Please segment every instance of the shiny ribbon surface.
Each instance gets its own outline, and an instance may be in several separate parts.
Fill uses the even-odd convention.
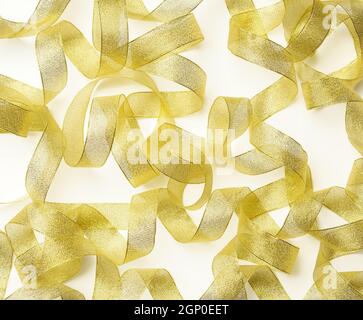
[[[203,35],[192,12],[203,0],[165,0],[154,10],[148,10],[142,0],[94,0],[92,43],[70,22],[60,19],[70,0],[41,0],[27,22],[14,22],[0,18],[0,38],[36,37],[35,48],[43,88],[36,88],[0,74],[0,133],[25,137],[32,132],[42,133],[27,170],[25,184],[31,202],[6,224],[4,232],[0,232],[0,299],[84,299],[84,295],[63,284],[79,274],[84,256],[97,256],[96,275],[93,299],[140,299],[147,289],[154,299],[183,299],[172,276],[166,269],[129,269],[121,274],[118,267],[149,254],[154,249],[157,221],[161,222],[175,240],[182,243],[215,241],[223,235],[233,215],[238,217],[237,235],[215,256],[212,267],[214,279],[200,299],[247,299],[246,284],[251,287],[259,299],[291,299],[277,277],[278,272],[293,274],[300,248],[289,243],[289,239],[309,234],[321,243],[313,274],[314,286],[306,293],[306,299],[363,299],[363,272],[338,272],[333,268],[332,259],[363,250],[363,158],[356,160],[345,188],[333,187],[323,190],[314,190],[307,154],[298,142],[267,123],[268,118],[288,107],[296,97],[300,82],[307,108],[311,109],[338,103],[346,103],[346,131],[352,145],[363,155],[363,102],[355,88],[363,78],[362,52],[363,38],[363,0],[283,0],[267,7],[256,8],[252,0],[225,0],[230,13],[228,48],[232,54],[278,74],[279,79],[251,98],[217,97],[210,108],[207,132],[223,132],[223,140],[207,136],[209,145],[226,151],[232,147],[227,135],[230,130],[235,131],[235,140],[248,131],[252,150],[232,157],[237,171],[249,175],[260,175],[280,168],[284,169],[284,177],[255,190],[246,187],[213,189],[214,165],[208,160],[206,148],[195,143],[197,137],[176,125],[175,119],[200,111],[203,106],[207,76],[197,64],[183,56],[183,52],[203,41]],[[166,185],[134,195],[129,203],[56,203],[47,201],[47,193],[62,160],[72,167],[102,167],[111,155],[133,188],[144,185],[160,175],[167,178]],[[313,55],[333,30],[324,26],[326,5],[338,8],[337,23],[345,25],[354,42],[357,58],[346,66],[330,74],[324,74],[308,65],[305,60]],[[67,85],[69,62],[90,81],[75,96],[68,107],[61,129],[47,105],[60,94]],[[162,136],[166,129],[190,140],[190,147],[201,155],[201,162],[186,158],[175,148],[170,150],[168,163],[154,160],[150,146],[157,140],[159,152],[168,144]],[[97,93],[100,83],[110,79],[118,81],[129,80],[145,87],[145,91],[101,97]],[[129,134],[140,129],[139,119],[157,118],[155,127],[149,136],[142,136],[136,149],[142,161],[131,164],[127,157],[130,147]],[[129,40],[128,19],[154,21],[157,27],[133,40]],[[316,219],[324,206],[345,220],[346,224],[323,230]],[[25,286],[6,297],[6,292],[10,271],[14,267]],[[184,193],[188,185],[203,185],[203,192],[194,204],[184,204]],[[160,91],[152,76],[162,77],[182,87],[179,91]],[[271,40],[267,34],[282,24],[287,45],[283,46]],[[282,227],[278,226],[268,213],[286,207],[290,209]],[[36,270],[36,285],[30,288],[25,270],[30,266]],[[335,286],[326,286],[326,270],[336,272]],[[191,214],[204,206],[202,220],[196,224]]]

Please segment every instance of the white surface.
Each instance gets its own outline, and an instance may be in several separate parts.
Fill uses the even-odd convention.
[[[201,66],[208,75],[206,97],[203,111],[176,121],[180,126],[196,134],[205,136],[209,109],[216,96],[251,97],[279,78],[276,74],[233,56],[227,49],[229,15],[223,0],[205,0],[194,12],[205,36],[205,41],[185,54]],[[350,144],[346,135],[344,122],[345,105],[338,105],[307,112],[301,93],[290,107],[269,119],[269,123],[297,140],[307,152],[316,190],[335,185],[344,187],[354,160],[360,156]],[[234,216],[225,234],[220,240],[211,243],[195,244],[180,244],[173,239],[160,223],[158,223],[155,249],[150,255],[121,267],[122,271],[133,267],[152,268],[158,267],[169,269],[185,299],[198,299],[213,280],[211,265],[213,258],[236,233],[237,220]],[[128,202],[133,194],[138,193],[146,188],[132,189],[111,156],[102,169],[88,169],[70,168],[62,162],[49,193],[48,200],[60,202]],[[0,202],[17,198],[25,193],[24,180],[27,166],[39,138],[37,133],[25,139],[9,135],[0,135],[1,156],[0,161]],[[33,38],[22,39],[0,40],[0,73],[39,87],[41,83],[36,61]],[[290,275],[278,273],[279,278],[292,299],[301,299],[312,284],[312,273],[319,243],[310,237],[306,236],[290,241],[301,248],[294,272]],[[324,71],[330,71],[351,61],[354,56],[353,46],[348,32],[342,27],[324,43],[317,58],[311,59],[310,63]],[[69,62],[69,78],[67,87],[49,106],[60,125],[68,105],[74,96],[87,82]],[[62,17],[74,23],[91,40],[92,0],[72,0]],[[248,186],[254,189],[282,176],[282,170],[256,177],[245,176],[236,172],[231,175],[215,176],[214,187]],[[0,15],[5,18],[21,21],[27,20],[36,5],[37,0],[0,0]],[[86,298],[92,297],[95,268],[95,257],[87,257],[81,274],[66,284],[85,293]],[[363,260],[361,253],[337,260],[334,264],[342,271],[360,270]],[[22,208],[24,204],[0,207],[0,230]],[[131,39],[138,36],[156,24],[130,20]],[[137,86],[124,83],[111,89],[99,91],[99,95],[114,93],[126,93],[138,90]],[[249,149],[248,137],[244,136],[235,146],[235,151],[239,153]],[[8,295],[22,285],[13,271],[8,290]],[[340,221],[326,212],[324,226],[333,226]],[[287,213],[286,209],[272,214],[280,224]],[[275,40],[283,43],[282,30],[278,29],[270,36]],[[172,89],[175,85],[157,80],[162,89]],[[258,5],[269,4],[270,0],[254,1]],[[163,179],[151,183],[148,188],[156,187]],[[145,1],[151,7],[161,1]],[[146,131],[153,127],[145,121]],[[250,297],[254,299],[254,294],[249,292]],[[200,214],[192,214],[198,218]]]

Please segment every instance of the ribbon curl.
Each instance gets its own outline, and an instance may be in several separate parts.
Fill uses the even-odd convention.
[[[274,271],[293,273],[299,249],[286,241],[308,233],[320,241],[320,248],[314,271],[314,284],[305,298],[334,299],[361,299],[363,290],[362,272],[337,272],[331,263],[334,259],[363,249],[362,212],[363,159],[356,160],[346,188],[334,187],[319,191],[314,190],[306,152],[298,142],[268,124],[268,119],[288,106],[296,97],[299,77],[308,109],[340,102],[347,102],[346,123],[347,133],[353,146],[362,154],[362,100],[354,88],[362,80],[361,37],[362,4],[359,0],[309,1],[285,0],[270,6],[257,9],[252,1],[225,0],[230,13],[229,49],[235,55],[281,75],[280,79],[251,98],[218,97],[210,109],[208,131],[221,130],[224,134],[222,141],[207,137],[214,148],[229,149],[228,130],[234,130],[237,138],[249,130],[250,140],[255,149],[234,157],[237,170],[245,174],[258,175],[284,167],[285,177],[253,191],[244,187],[213,190],[213,166],[208,161],[205,147],[189,145],[202,155],[199,163],[186,159],[178,144],[170,150],[170,163],[154,161],[151,146],[154,140],[158,142],[158,152],[168,145],[162,130],[172,130],[180,138],[193,135],[176,126],[174,118],[200,111],[203,104],[206,76],[202,69],[179,53],[203,41],[203,35],[191,12],[202,0],[166,0],[149,12],[142,0],[128,1],[94,0],[92,45],[71,22],[58,20],[69,1],[40,1],[28,23],[18,23],[0,19],[0,38],[14,38],[35,35],[37,56],[42,82],[42,90],[0,75],[0,133],[9,133],[24,137],[33,131],[42,132],[42,136],[30,162],[26,178],[26,187],[32,203],[19,212],[6,226],[5,233],[0,233],[0,299],[4,298],[13,261],[20,278],[25,282],[27,266],[36,269],[36,288],[23,287],[12,294],[7,299],[84,299],[84,295],[62,284],[79,273],[84,256],[93,255],[98,258],[93,299],[139,299],[147,288],[154,299],[182,299],[181,295],[170,273],[163,269],[131,269],[120,275],[118,266],[149,254],[154,248],[157,218],[178,242],[214,241],[222,236],[233,214],[237,214],[239,224],[236,236],[213,260],[214,280],[200,299],[247,299],[245,286],[248,282],[260,299],[290,299]],[[75,167],[101,167],[111,153],[132,186],[144,185],[158,175],[167,176],[167,186],[134,195],[129,203],[107,204],[71,204],[46,202],[46,195],[61,161]],[[327,76],[307,65],[305,60],[314,54],[332,30],[324,27],[324,9],[327,4],[344,9],[337,16],[337,22],[346,26],[353,39],[357,56],[355,61]],[[67,111],[61,130],[47,106],[67,86],[67,58],[91,81],[75,96]],[[104,97],[97,96],[97,85],[110,78],[131,80],[145,86],[148,91]],[[131,164],[126,155],[130,149],[129,133],[139,129],[138,119],[155,117],[158,123],[149,137],[141,137],[136,149],[143,163]],[[132,41],[128,37],[128,18],[161,22],[156,28]],[[334,228],[321,229],[317,219],[323,206],[341,216],[348,223]],[[204,184],[204,189],[199,199],[189,206],[184,203],[184,192],[188,184]],[[187,90],[166,92],[160,91],[151,76],[160,76],[181,85]],[[270,39],[267,34],[281,24],[284,29],[287,45],[283,47]],[[268,213],[287,206],[291,209],[282,227],[278,226]],[[188,214],[206,205],[202,220],[197,226]],[[336,286],[327,288],[325,284],[327,268],[336,273]],[[83,132],[88,109],[90,114],[86,139]],[[119,232],[127,230],[127,239]],[[240,261],[248,261],[251,265],[243,265]]]
[[[268,260],[270,267],[287,270],[276,265],[276,257],[268,257],[274,251],[271,246],[265,251],[262,242],[254,245],[259,236],[249,236],[248,227],[251,223],[245,216],[252,218],[263,218],[266,212],[289,205],[291,209],[282,228],[278,228],[267,221],[262,221],[262,230],[269,230],[279,238],[293,238],[308,233],[320,240],[321,244],[314,272],[315,283],[306,298],[335,299],[361,299],[361,272],[337,272],[330,263],[335,258],[361,250],[361,215],[362,209],[360,197],[361,171],[361,158],[355,162],[347,188],[334,187],[314,193],[306,157],[301,147],[293,140],[269,126],[263,126],[265,120],[276,112],[287,106],[296,93],[296,80],[286,72],[296,68],[303,81],[302,87],[308,109],[339,102],[347,102],[347,133],[353,145],[360,151],[361,124],[359,95],[353,89],[361,79],[361,69],[360,20],[362,4],[358,1],[308,1],[303,3],[299,1],[287,0],[266,8],[256,9],[251,1],[243,2],[233,1],[226,1],[232,16],[231,21],[230,48],[232,53],[285,76],[251,99],[223,97],[218,98],[213,105],[209,117],[209,128],[226,130],[235,129],[237,137],[250,129],[250,140],[256,149],[235,158],[237,170],[247,174],[259,174],[273,170],[281,166],[285,166],[285,179],[260,188],[241,201],[239,208],[247,210],[244,215],[239,216],[242,225],[236,238],[215,258],[214,267],[217,285],[222,277],[231,277],[234,289],[232,297],[246,297],[243,287],[236,285],[249,279],[244,273],[244,267],[238,266],[238,260],[247,260],[263,266]],[[324,8],[326,4],[340,6],[345,10],[345,14],[338,14],[337,21],[346,25],[352,36],[357,53],[357,59],[345,67],[329,75],[325,75],[313,69],[302,61],[312,55],[332,30],[324,28]],[[346,225],[321,231],[316,220],[323,205],[327,207],[347,221]],[[288,44],[285,49],[270,40],[265,35],[282,22]],[[264,290],[268,295],[262,295],[260,288],[253,287],[260,298],[275,299],[282,299],[287,296],[279,288],[278,281],[273,281],[270,288]],[[325,284],[327,268],[336,274],[336,287],[326,288]],[[266,95],[255,105],[256,98],[265,93],[275,93],[274,99],[268,99]],[[287,79],[294,80],[278,88],[279,83]],[[256,260],[256,252],[262,254],[262,261]],[[250,252],[244,253],[250,247],[254,248],[252,259]],[[291,172],[299,173],[295,179],[291,179]],[[225,139],[221,144],[225,148],[229,148]],[[285,141],[279,145],[280,138]],[[270,277],[264,273],[265,280]],[[245,240],[241,247],[241,238]],[[289,188],[293,197],[289,196]],[[284,253],[286,249],[278,252]]]

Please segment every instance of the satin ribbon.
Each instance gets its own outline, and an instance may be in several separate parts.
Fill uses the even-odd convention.
[[[248,200],[242,200],[241,206],[251,211],[253,217],[259,218],[268,211],[289,205],[291,209],[282,228],[272,227],[266,220],[262,224],[262,230],[271,230],[274,235],[282,239],[297,237],[309,233],[320,241],[320,248],[314,272],[314,285],[306,295],[306,299],[361,299],[361,272],[338,272],[330,262],[335,258],[362,250],[361,233],[362,208],[360,203],[362,159],[356,161],[346,188],[333,187],[326,190],[314,192],[306,157],[301,146],[284,134],[263,123],[271,115],[288,104],[284,97],[288,96],[293,97],[296,93],[292,82],[279,88],[278,84],[284,79],[295,79],[288,75],[288,71],[296,68],[302,80],[302,88],[308,109],[341,102],[347,102],[347,133],[353,145],[360,151],[360,97],[353,89],[361,79],[361,66],[360,23],[362,8],[362,3],[358,1],[308,1],[303,3],[298,1],[285,1],[266,8],[256,9],[253,4],[247,1],[243,4],[237,1],[226,1],[232,14],[231,25],[230,48],[232,53],[285,76],[263,91],[275,94],[273,100],[264,98],[255,107],[254,102],[261,93],[251,99],[223,97],[218,98],[213,105],[209,117],[209,127],[226,130],[237,128],[238,136],[250,129],[250,143],[257,148],[235,158],[237,170],[249,174],[258,174],[270,171],[280,167],[285,167],[285,179],[273,183],[256,190]],[[331,30],[323,28],[323,7],[328,4],[342,7],[346,13],[338,15],[337,21],[346,25],[352,36],[357,53],[357,59],[345,67],[329,75],[325,75],[312,68],[302,61],[312,55],[321,44]],[[252,281],[244,272],[245,266],[238,266],[238,260],[246,260],[262,265],[269,261],[275,262],[264,272],[271,272],[276,267],[276,259],[271,258],[268,253],[275,252],[270,245],[268,250],[263,250],[263,241],[254,246],[257,236],[249,237],[245,224],[249,226],[250,222],[244,217],[243,235],[239,234],[215,259],[216,285],[224,276],[237,281]],[[346,225],[328,229],[319,229],[317,218],[323,205],[346,220]],[[266,34],[279,24],[283,23],[288,44],[285,49],[268,39]],[[274,277],[270,288],[263,291],[270,291],[267,296],[261,294],[259,288],[253,288],[261,299],[283,299],[287,297]],[[299,180],[305,175],[305,180],[289,183],[292,168]],[[244,289],[240,287],[231,297],[246,297]],[[334,277],[334,285],[328,286],[325,281],[331,273]],[[253,255],[244,252],[250,245],[254,248]],[[254,261],[259,257],[256,252],[265,257],[262,262]],[[276,252],[284,254],[290,251],[285,248]],[[239,237],[248,241],[241,246]],[[291,199],[289,191],[290,186],[295,199]],[[264,274],[263,278],[268,279],[268,275]]]
[[[315,0],[306,1],[286,0],[257,10],[252,1],[225,0],[231,15],[228,47],[233,54],[281,75],[277,81],[251,98],[218,97],[209,112],[208,131],[221,130],[224,134],[222,141],[208,137],[208,142],[215,148],[229,149],[228,130],[234,130],[237,138],[248,130],[254,149],[233,158],[237,170],[245,174],[257,175],[284,167],[285,177],[253,191],[244,187],[213,190],[213,166],[209,161],[204,147],[195,149],[201,154],[202,163],[194,163],[174,149],[170,150],[173,161],[167,164],[153,161],[149,145],[157,139],[159,150],[167,144],[161,137],[163,130],[171,130],[181,136],[193,136],[176,125],[174,119],[201,110],[207,77],[201,68],[180,54],[203,40],[203,35],[191,11],[202,1],[166,0],[149,12],[141,0],[127,1],[94,0],[92,45],[71,22],[58,20],[69,1],[40,1],[28,22],[18,23],[0,19],[0,38],[11,38],[36,35],[36,51],[43,87],[39,89],[0,75],[0,132],[26,137],[32,130],[43,133],[29,165],[26,178],[26,187],[32,203],[19,212],[6,226],[5,233],[0,233],[0,298],[4,298],[12,262],[24,283],[28,275],[23,271],[32,266],[36,272],[36,287],[18,289],[7,299],[84,299],[84,295],[62,284],[79,273],[83,258],[89,254],[98,257],[93,299],[139,299],[147,289],[154,299],[182,299],[181,295],[170,273],[163,269],[132,269],[120,274],[117,267],[146,255],[154,249],[157,218],[176,240],[183,243],[214,241],[222,236],[233,214],[237,215],[239,222],[237,235],[213,260],[214,281],[200,299],[247,299],[245,284],[249,284],[260,299],[290,299],[275,272],[293,273],[299,249],[288,242],[289,238],[310,234],[320,241],[320,249],[314,272],[314,284],[305,298],[326,299],[360,299],[363,286],[362,272],[337,272],[331,264],[333,259],[362,249],[362,159],[356,160],[346,187],[314,191],[307,155],[300,143],[266,123],[270,117],[287,107],[296,97],[299,77],[308,109],[340,102],[347,102],[346,124],[348,136],[354,147],[361,153],[361,100],[354,88],[361,79],[361,23],[363,8],[358,0],[329,1]],[[48,189],[62,159],[72,167],[101,167],[111,154],[131,184],[136,187],[143,185],[159,175],[167,176],[168,185],[134,195],[130,203],[102,204],[77,204],[51,203],[46,200]],[[344,11],[337,16],[338,24],[345,24],[352,36],[358,57],[347,66],[329,75],[322,74],[305,63],[306,58],[312,56],[332,31],[323,26],[325,5],[340,6]],[[47,106],[67,86],[67,58],[90,81],[74,98],[67,111],[61,130]],[[138,150],[145,162],[130,164],[126,156],[129,149],[128,134],[139,127],[138,120],[143,118],[157,118],[157,124],[149,137],[142,137]],[[97,96],[97,86],[109,78],[137,82],[148,90],[127,95]],[[155,21],[161,23],[149,32],[132,41],[128,40],[128,18]],[[330,229],[320,229],[317,219],[323,205],[345,219],[348,224]],[[162,92],[158,88],[151,75],[163,77],[185,87],[184,91]],[[187,206],[183,201],[185,189],[190,184],[202,184],[204,189],[199,199]],[[283,47],[269,39],[268,33],[281,24],[284,29],[287,45]],[[290,206],[290,211],[282,227],[276,225],[268,212]],[[196,225],[190,215],[205,204],[205,210],[200,223]],[[336,272],[336,282],[333,287],[326,288],[326,272]],[[90,113],[86,138],[84,129],[88,108]],[[37,233],[43,234],[44,241],[38,240]],[[127,231],[126,239],[119,231]],[[251,265],[243,265],[240,261],[248,261]]]

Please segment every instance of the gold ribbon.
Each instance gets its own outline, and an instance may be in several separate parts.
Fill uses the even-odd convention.
[[[314,272],[314,284],[305,298],[326,299],[361,299],[363,290],[362,272],[337,272],[330,263],[333,259],[363,249],[362,218],[363,159],[356,160],[346,187],[314,191],[306,153],[300,143],[266,123],[269,118],[289,105],[296,97],[299,76],[308,109],[340,102],[347,102],[346,124],[348,136],[354,147],[361,153],[362,101],[354,88],[362,78],[361,37],[362,2],[357,0],[326,1],[322,0],[285,0],[270,6],[256,9],[252,1],[225,0],[231,15],[229,41],[229,48],[233,54],[281,75],[277,81],[250,99],[244,98],[220,97],[215,100],[209,113],[208,132],[223,131],[223,140],[208,137],[208,143],[214,148],[230,149],[229,130],[234,130],[236,139],[248,130],[254,149],[233,158],[237,170],[245,174],[257,175],[284,167],[285,177],[253,191],[244,187],[213,190],[213,166],[209,161],[206,148],[190,142],[189,147],[201,155],[200,163],[184,156],[179,147],[184,137],[196,138],[175,124],[174,119],[201,110],[207,77],[201,68],[180,54],[203,40],[203,35],[191,12],[202,0],[166,0],[149,12],[142,0],[128,1],[94,0],[92,45],[71,22],[58,20],[69,1],[41,1],[27,23],[18,23],[0,19],[0,38],[11,38],[36,35],[36,51],[42,82],[42,90],[0,75],[0,133],[9,133],[24,137],[31,131],[42,131],[42,136],[30,162],[26,177],[26,188],[32,201],[5,226],[6,233],[0,233],[0,298],[4,298],[12,262],[25,286],[6,298],[11,299],[84,299],[84,295],[62,284],[79,273],[83,258],[89,254],[98,257],[93,299],[139,299],[147,289],[154,299],[182,299],[181,295],[170,273],[163,269],[132,269],[120,274],[118,266],[147,255],[154,249],[157,218],[176,240],[183,243],[212,241],[221,238],[234,212],[239,220],[238,231],[235,237],[213,260],[214,281],[200,299],[247,299],[245,284],[249,283],[260,299],[290,299],[274,271],[293,273],[299,249],[289,243],[288,239],[309,233],[321,242]],[[167,176],[168,185],[134,195],[130,203],[88,204],[51,203],[45,200],[47,193],[61,160],[74,167],[101,167],[111,153],[133,187],[143,185],[159,175]],[[307,65],[304,60],[314,54],[331,31],[323,25],[325,5],[339,6],[345,11],[337,16],[338,23],[346,25],[354,41],[357,57],[353,62],[328,76]],[[74,98],[67,111],[61,130],[47,106],[67,85],[67,57],[90,81]],[[97,96],[97,86],[106,79],[135,81],[145,87],[147,91],[111,96]],[[127,137],[135,130],[139,130],[138,119],[157,118],[157,124],[150,136],[141,138],[135,150],[143,161],[132,165],[127,157],[131,144]],[[324,205],[345,220],[348,224],[330,229],[320,229],[316,218]],[[160,22],[153,30],[131,41],[128,37],[128,18]],[[151,146],[156,140],[159,152],[169,144],[163,135],[165,129],[176,133],[180,142],[169,150],[169,162],[155,161]],[[204,188],[200,198],[190,205],[183,203],[184,191],[189,184],[202,184]],[[160,76],[185,87],[183,91],[164,92],[159,90],[152,76]],[[268,33],[281,24],[284,29],[287,46],[283,47],[269,39]],[[276,224],[268,212],[290,206],[290,211],[281,229]],[[196,225],[189,214],[205,205],[205,210],[200,223]],[[334,287],[326,287],[326,270],[337,274]],[[36,271],[36,283],[26,284],[29,266]],[[85,138],[84,127],[89,108],[88,132]],[[119,232],[127,231],[127,239]]]
[[[284,134],[263,123],[269,117],[286,106],[296,93],[294,86],[294,78],[287,72],[296,68],[303,81],[302,86],[308,109],[339,102],[347,102],[347,133],[352,143],[359,151],[361,130],[360,99],[354,88],[361,79],[361,60],[360,23],[362,8],[362,3],[358,1],[310,1],[304,2],[287,0],[269,7],[256,9],[252,2],[226,1],[232,15],[231,23],[230,48],[232,53],[285,76],[251,99],[223,97],[218,98],[213,105],[209,117],[209,128],[227,130],[234,129],[238,137],[249,128],[251,144],[257,148],[235,158],[236,169],[247,174],[259,174],[273,170],[279,167],[285,167],[285,179],[273,183],[256,190],[241,201],[239,209],[245,209],[244,215],[240,215],[240,226],[238,235],[216,258],[214,264],[216,286],[220,286],[220,279],[226,277],[232,281],[234,288],[241,281],[249,281],[260,299],[283,299],[288,297],[279,285],[277,278],[269,277],[270,268],[264,269],[263,279],[272,286],[262,292],[270,292],[267,296],[261,293],[261,287],[255,288],[252,284],[243,267],[238,265],[238,260],[248,260],[260,265],[268,263],[271,267],[286,271],[289,269],[279,263],[290,261],[286,257],[280,261],[270,253],[287,254],[291,249],[287,247],[277,251],[270,244],[267,251],[263,244],[269,242],[261,240],[256,234],[249,234],[251,223],[248,219],[262,218],[266,212],[289,205],[291,209],[282,228],[278,228],[267,221],[262,221],[262,230],[266,231],[270,230],[272,235],[283,238],[292,238],[309,233],[321,241],[321,245],[314,272],[315,283],[306,298],[333,299],[361,299],[361,272],[337,272],[329,262],[335,258],[355,252],[362,249],[361,236],[361,173],[362,167],[360,158],[355,164],[348,184],[345,189],[336,187],[314,193],[306,156],[301,146]],[[323,28],[323,7],[328,4],[341,6],[347,14],[339,14],[337,21],[345,24],[352,35],[357,52],[357,59],[345,67],[327,76],[309,67],[303,61],[315,52],[330,31]],[[316,219],[324,205],[347,221],[346,225],[325,230],[319,229]],[[282,22],[288,44],[285,49],[270,40],[266,34]],[[246,294],[241,286],[227,298],[245,298]],[[326,287],[327,271],[336,276],[334,285]],[[258,104],[253,103],[264,93],[269,93],[262,99],[258,99]],[[223,148],[229,148],[226,138],[222,143]],[[250,246],[254,249],[253,256],[247,251]],[[280,82],[291,80],[279,87]]]

